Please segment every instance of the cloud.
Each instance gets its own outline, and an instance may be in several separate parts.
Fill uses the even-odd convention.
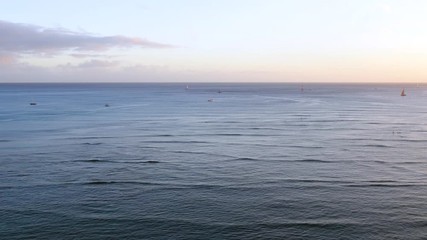
[[[107,68],[114,67],[119,65],[119,62],[117,61],[113,61],[95,60],[89,60],[91,61],[84,62],[78,65],[77,67],[80,68]]]
[[[15,63],[16,63],[16,57],[14,55],[2,53],[0,51],[0,66],[3,65],[9,65]]]
[[[40,26],[0,21],[0,52],[18,54],[58,54],[67,51],[79,52],[92,51],[103,51],[115,48],[127,48],[131,47],[154,48],[168,48],[174,46],[155,42],[140,38],[136,38],[123,36],[94,36],[87,33],[75,32],[64,29],[57,29],[45,28]]]
[[[73,54],[68,54],[71,56],[75,58],[102,58],[109,57],[107,58],[116,57],[116,56],[109,55],[95,54],[78,53],[71,53]]]

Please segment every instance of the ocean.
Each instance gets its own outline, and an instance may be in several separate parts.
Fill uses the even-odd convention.
[[[46,84],[0,84],[0,239],[311,239],[427,239],[427,86],[392,84],[332,84],[202,83],[126,83]],[[403,86],[408,96],[399,96]]]

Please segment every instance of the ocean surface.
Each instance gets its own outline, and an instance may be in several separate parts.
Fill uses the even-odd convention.
[[[301,84],[188,84],[151,84],[0,84],[0,239],[317,239],[427,239],[427,86],[372,84],[304,84],[302,92]],[[400,97],[401,87],[405,87],[406,97]],[[29,102],[38,102],[34,107]]]

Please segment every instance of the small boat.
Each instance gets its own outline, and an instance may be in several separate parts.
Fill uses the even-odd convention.
[[[105,107],[109,107],[110,105],[109,104],[105,104]]]
[[[208,102],[213,102],[214,100],[213,99],[209,99]]]
[[[218,90],[218,93],[222,93],[222,91],[220,90]]]
[[[37,102],[33,100],[35,99],[33,98],[31,98],[31,102],[29,103],[32,107],[33,106],[37,105]]]
[[[404,89],[402,89],[400,96],[406,96],[406,94]]]

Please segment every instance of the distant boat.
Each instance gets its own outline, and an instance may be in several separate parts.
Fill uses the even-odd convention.
[[[218,93],[222,93],[222,91],[220,90],[218,90]]]
[[[406,96],[406,94],[404,89],[402,89],[400,96]]]
[[[109,104],[105,104],[105,107],[109,107],[110,105]]]
[[[214,100],[213,99],[209,99],[208,102],[213,102]]]
[[[188,90],[189,90],[189,86],[187,84],[185,89]]]
[[[30,105],[35,106],[33,105],[37,105],[37,104],[32,98],[32,102],[31,100]]]

